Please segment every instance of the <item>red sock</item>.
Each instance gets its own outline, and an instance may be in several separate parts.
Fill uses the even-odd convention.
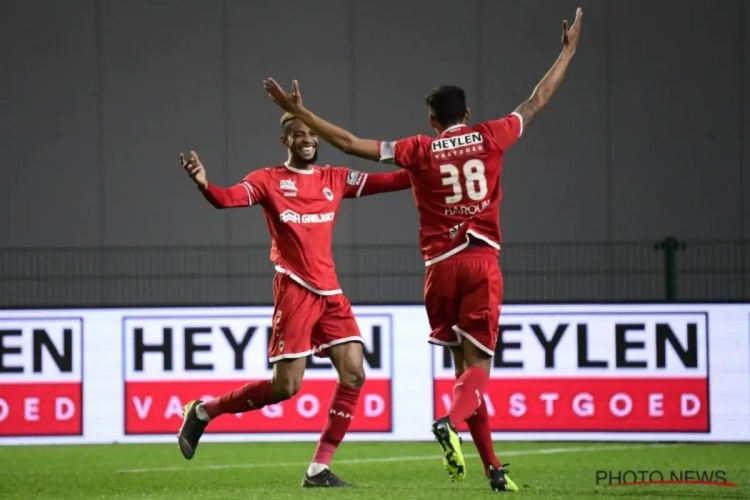
[[[328,413],[328,419],[325,427],[322,433],[313,458],[313,462],[325,465],[329,465],[335,451],[345,436],[353,418],[357,405],[360,393],[360,389],[345,386],[338,384],[332,398]]]
[[[263,380],[249,383],[240,388],[231,391],[219,397],[205,403],[203,407],[210,418],[214,418],[220,415],[227,413],[235,414],[260,409],[267,405],[278,403],[279,399],[273,395],[273,393],[270,380]]]
[[[472,366],[465,370],[459,378],[454,386],[452,403],[448,415],[450,422],[455,426],[460,424],[470,417],[479,406],[482,401],[484,387],[488,378],[488,373],[481,368]]]
[[[494,452],[490,428],[488,411],[486,403],[483,401],[474,414],[466,420],[468,426],[473,440],[483,464],[485,473],[490,464],[498,469],[502,466]]]

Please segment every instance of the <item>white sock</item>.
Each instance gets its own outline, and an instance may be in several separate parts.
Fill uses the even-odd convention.
[[[196,406],[196,415],[199,419],[204,421],[209,422],[211,419],[206,412],[204,407],[204,403],[200,403],[200,404]]]
[[[329,466],[327,465],[314,462],[312,462],[309,467],[307,471],[307,475],[312,477],[316,475],[329,468]]]

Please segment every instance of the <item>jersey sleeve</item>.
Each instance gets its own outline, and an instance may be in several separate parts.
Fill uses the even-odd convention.
[[[337,175],[343,178],[343,198],[355,198],[361,196],[364,187],[367,181],[368,174],[364,172],[342,167],[336,169]]]
[[[356,198],[378,194],[407,190],[411,188],[411,179],[407,170],[401,170],[385,173],[366,173],[350,170],[346,180],[343,198]]]
[[[246,187],[241,184],[237,184],[230,187],[222,187],[209,183],[203,188],[199,188],[206,200],[217,209],[235,208],[246,207],[250,205],[249,193]]]
[[[494,146],[501,151],[505,151],[514,145],[521,136],[523,132],[523,120],[520,114],[515,112],[501,119],[484,122],[477,126],[483,134],[490,139]]]
[[[266,185],[267,175],[264,170],[256,170],[245,176],[237,185],[242,186],[247,190],[249,200],[248,206],[263,204],[267,198],[267,190]]]
[[[380,161],[383,163],[390,163],[406,169],[419,165],[421,158],[422,147],[421,136],[411,136],[406,138],[395,141],[378,141],[378,146],[380,153]]]

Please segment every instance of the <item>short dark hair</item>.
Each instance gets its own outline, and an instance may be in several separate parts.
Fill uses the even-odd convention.
[[[425,100],[430,109],[431,113],[440,125],[447,127],[461,122],[464,118],[467,112],[465,93],[463,89],[459,87],[450,85],[441,85],[432,90]]]

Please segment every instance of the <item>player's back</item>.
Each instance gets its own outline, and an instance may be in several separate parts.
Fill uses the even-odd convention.
[[[412,163],[402,166],[410,171],[416,202],[420,217],[420,244],[426,265],[438,262],[459,252],[468,246],[472,238],[499,251],[501,242],[500,207],[502,196],[501,180],[503,152],[521,135],[521,119],[515,114],[503,119],[479,123],[473,126],[459,125],[448,128],[439,137],[415,136],[413,153],[406,155],[407,144],[400,148],[399,140],[395,145],[395,163]],[[399,161],[399,157],[411,156],[413,161]]]

